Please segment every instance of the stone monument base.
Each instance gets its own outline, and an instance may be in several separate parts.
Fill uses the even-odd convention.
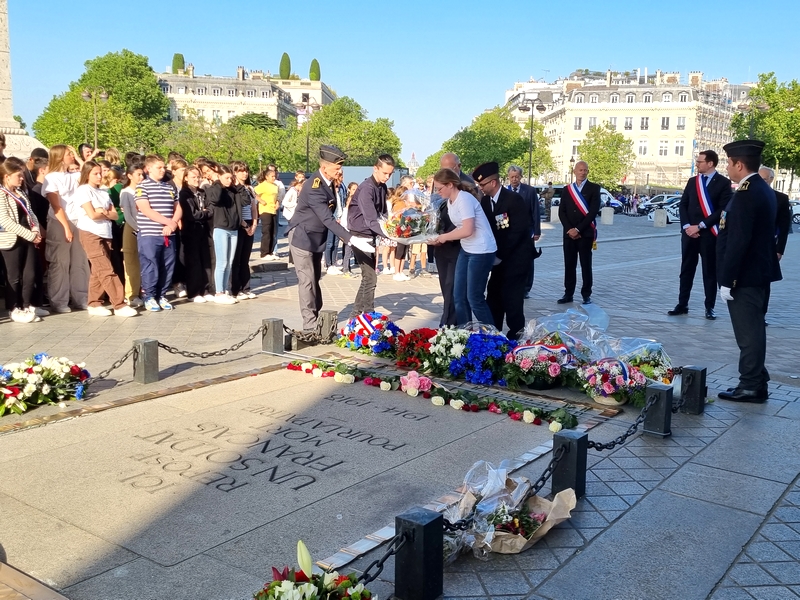
[[[29,158],[31,151],[35,148],[45,148],[45,146],[35,138],[31,136],[23,129],[19,128],[15,129],[10,127],[0,127],[0,133],[4,134],[6,139],[6,147],[3,154],[8,157],[14,156],[25,160]]]

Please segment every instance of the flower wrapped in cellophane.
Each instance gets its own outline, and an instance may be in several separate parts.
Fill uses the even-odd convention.
[[[396,203],[390,210],[387,216],[379,219],[379,224],[384,235],[390,240],[407,245],[419,243],[425,243],[437,237],[437,228],[439,220],[439,207],[441,199],[432,199],[418,190],[407,190],[401,197],[402,202]]]

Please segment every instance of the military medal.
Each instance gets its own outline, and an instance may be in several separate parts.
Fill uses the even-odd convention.
[[[501,229],[508,228],[509,226],[509,219],[507,213],[503,213],[495,216],[496,222],[497,227]]]

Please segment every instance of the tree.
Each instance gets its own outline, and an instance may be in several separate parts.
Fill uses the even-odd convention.
[[[527,173],[530,156],[530,143],[531,119],[526,122],[524,129],[524,139],[528,141],[524,154],[514,162],[525,170],[526,176],[534,178],[545,174],[554,171],[555,168],[549,146],[548,140],[544,133],[544,126],[538,121],[533,121],[533,147],[532,160],[530,160],[532,174]]]
[[[258,113],[243,113],[245,114],[235,116],[228,121],[229,124],[240,126],[248,126],[262,130],[267,130],[281,127],[280,122],[264,114]]]
[[[101,147],[114,146],[121,148],[149,148],[158,144],[160,138],[159,125],[168,119],[169,101],[161,91],[156,77],[146,57],[124,49],[85,62],[86,70],[77,81],[70,83],[68,91],[53,98],[44,111],[32,125],[36,137],[46,145],[64,143],[77,144],[89,138],[88,133],[94,126],[93,103],[82,100],[82,93],[87,90],[96,91],[104,90],[109,94],[108,102],[97,102],[98,124],[98,138]]]
[[[447,152],[454,152],[459,155],[465,172],[469,172],[484,162],[495,161],[499,163],[501,172],[527,151],[528,141],[523,136],[522,130],[513,119],[506,108],[497,107],[480,115],[467,127],[462,129],[443,144],[443,149]]]
[[[315,57],[311,63],[309,71],[309,79],[312,81],[320,81],[321,77],[320,67],[319,63]]]
[[[26,124],[23,120],[21,116],[17,115],[13,115],[13,119],[19,123],[22,129],[26,129]]]
[[[174,53],[172,61],[172,74],[178,74],[178,70],[185,70],[185,60],[183,54],[179,53]]]
[[[279,74],[281,79],[289,79],[291,72],[291,61],[288,53],[284,52],[282,56],[280,61]]]
[[[632,150],[633,142],[611,128],[609,124],[605,123],[601,126],[592,127],[578,147],[578,154],[580,159],[588,163],[590,171],[590,179],[611,191],[619,189],[622,178],[630,171],[635,156]]]

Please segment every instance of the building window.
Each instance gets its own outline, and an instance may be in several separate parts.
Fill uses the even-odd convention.
[[[610,117],[608,122],[611,128],[611,129],[616,130],[617,128],[617,117]]]
[[[247,90],[247,97],[250,98],[254,98],[255,96],[255,90]]]
[[[575,103],[583,103],[584,101],[584,95],[582,94],[577,94],[574,99]]]
[[[597,117],[589,117],[588,120],[588,128],[590,129],[596,126]]]
[[[661,129],[664,130],[669,130],[669,117],[662,117],[661,120]]]
[[[574,130],[581,130],[582,128],[582,117],[575,117],[574,120]]]
[[[653,98],[652,94],[648,94],[650,93],[643,95],[643,102],[646,103],[652,103],[652,98]]]
[[[195,90],[196,95],[206,95],[206,88],[204,87],[200,87]]]
[[[234,89],[228,89],[227,91],[227,95],[230,97],[235,97],[236,95],[236,90]]]
[[[669,144],[668,140],[660,140],[659,143],[659,156],[663,156],[664,157],[668,156],[668,146]]]
[[[678,156],[684,156],[684,150],[685,144],[684,140],[677,140],[675,143],[675,155]]]
[[[301,102],[305,103],[309,103],[310,101],[310,94],[308,93],[302,93],[301,98]]]
[[[198,117],[203,117],[204,115],[204,109],[197,109],[197,111],[196,112]]]
[[[264,98],[268,98],[272,95],[271,94],[269,90],[264,90],[263,92],[262,90],[261,97]]]
[[[679,96],[679,102],[687,102],[689,101],[689,97],[688,93],[684,92],[682,92]]]
[[[572,155],[575,156],[578,154],[578,147],[580,143],[580,140],[572,140]]]
[[[646,156],[648,151],[648,140],[646,139],[641,139],[639,142],[638,150],[638,154],[641,156]]]
[[[626,103],[634,103],[635,101],[635,94],[631,93],[630,93],[626,95]]]
[[[593,94],[589,96],[589,103],[598,103],[599,99],[599,97],[597,94]]]
[[[180,94],[185,94],[186,92],[186,88],[182,86],[178,88],[177,93]]]
[[[212,95],[215,96],[221,96],[221,94],[222,90],[219,88],[212,88]]]
[[[649,128],[649,117],[641,117],[640,125],[640,129],[643,130],[648,130]]]
[[[163,93],[166,94],[170,93],[171,91],[171,86],[168,84],[163,84],[160,86]]]
[[[236,116],[236,111],[231,111],[233,110],[229,111],[228,112],[228,119],[230,119]]]
[[[627,130],[632,130],[632,127],[633,117],[625,117],[624,129]]]
[[[686,126],[686,118],[684,117],[677,117],[677,127],[676,125],[677,130],[685,130]]]
[[[672,100],[672,94],[668,92],[666,93],[664,93],[662,97],[662,102],[666,102],[665,103],[673,101]]]
[[[610,102],[613,103],[619,103],[619,98],[620,98],[619,94],[615,94],[617,93],[610,95]]]

